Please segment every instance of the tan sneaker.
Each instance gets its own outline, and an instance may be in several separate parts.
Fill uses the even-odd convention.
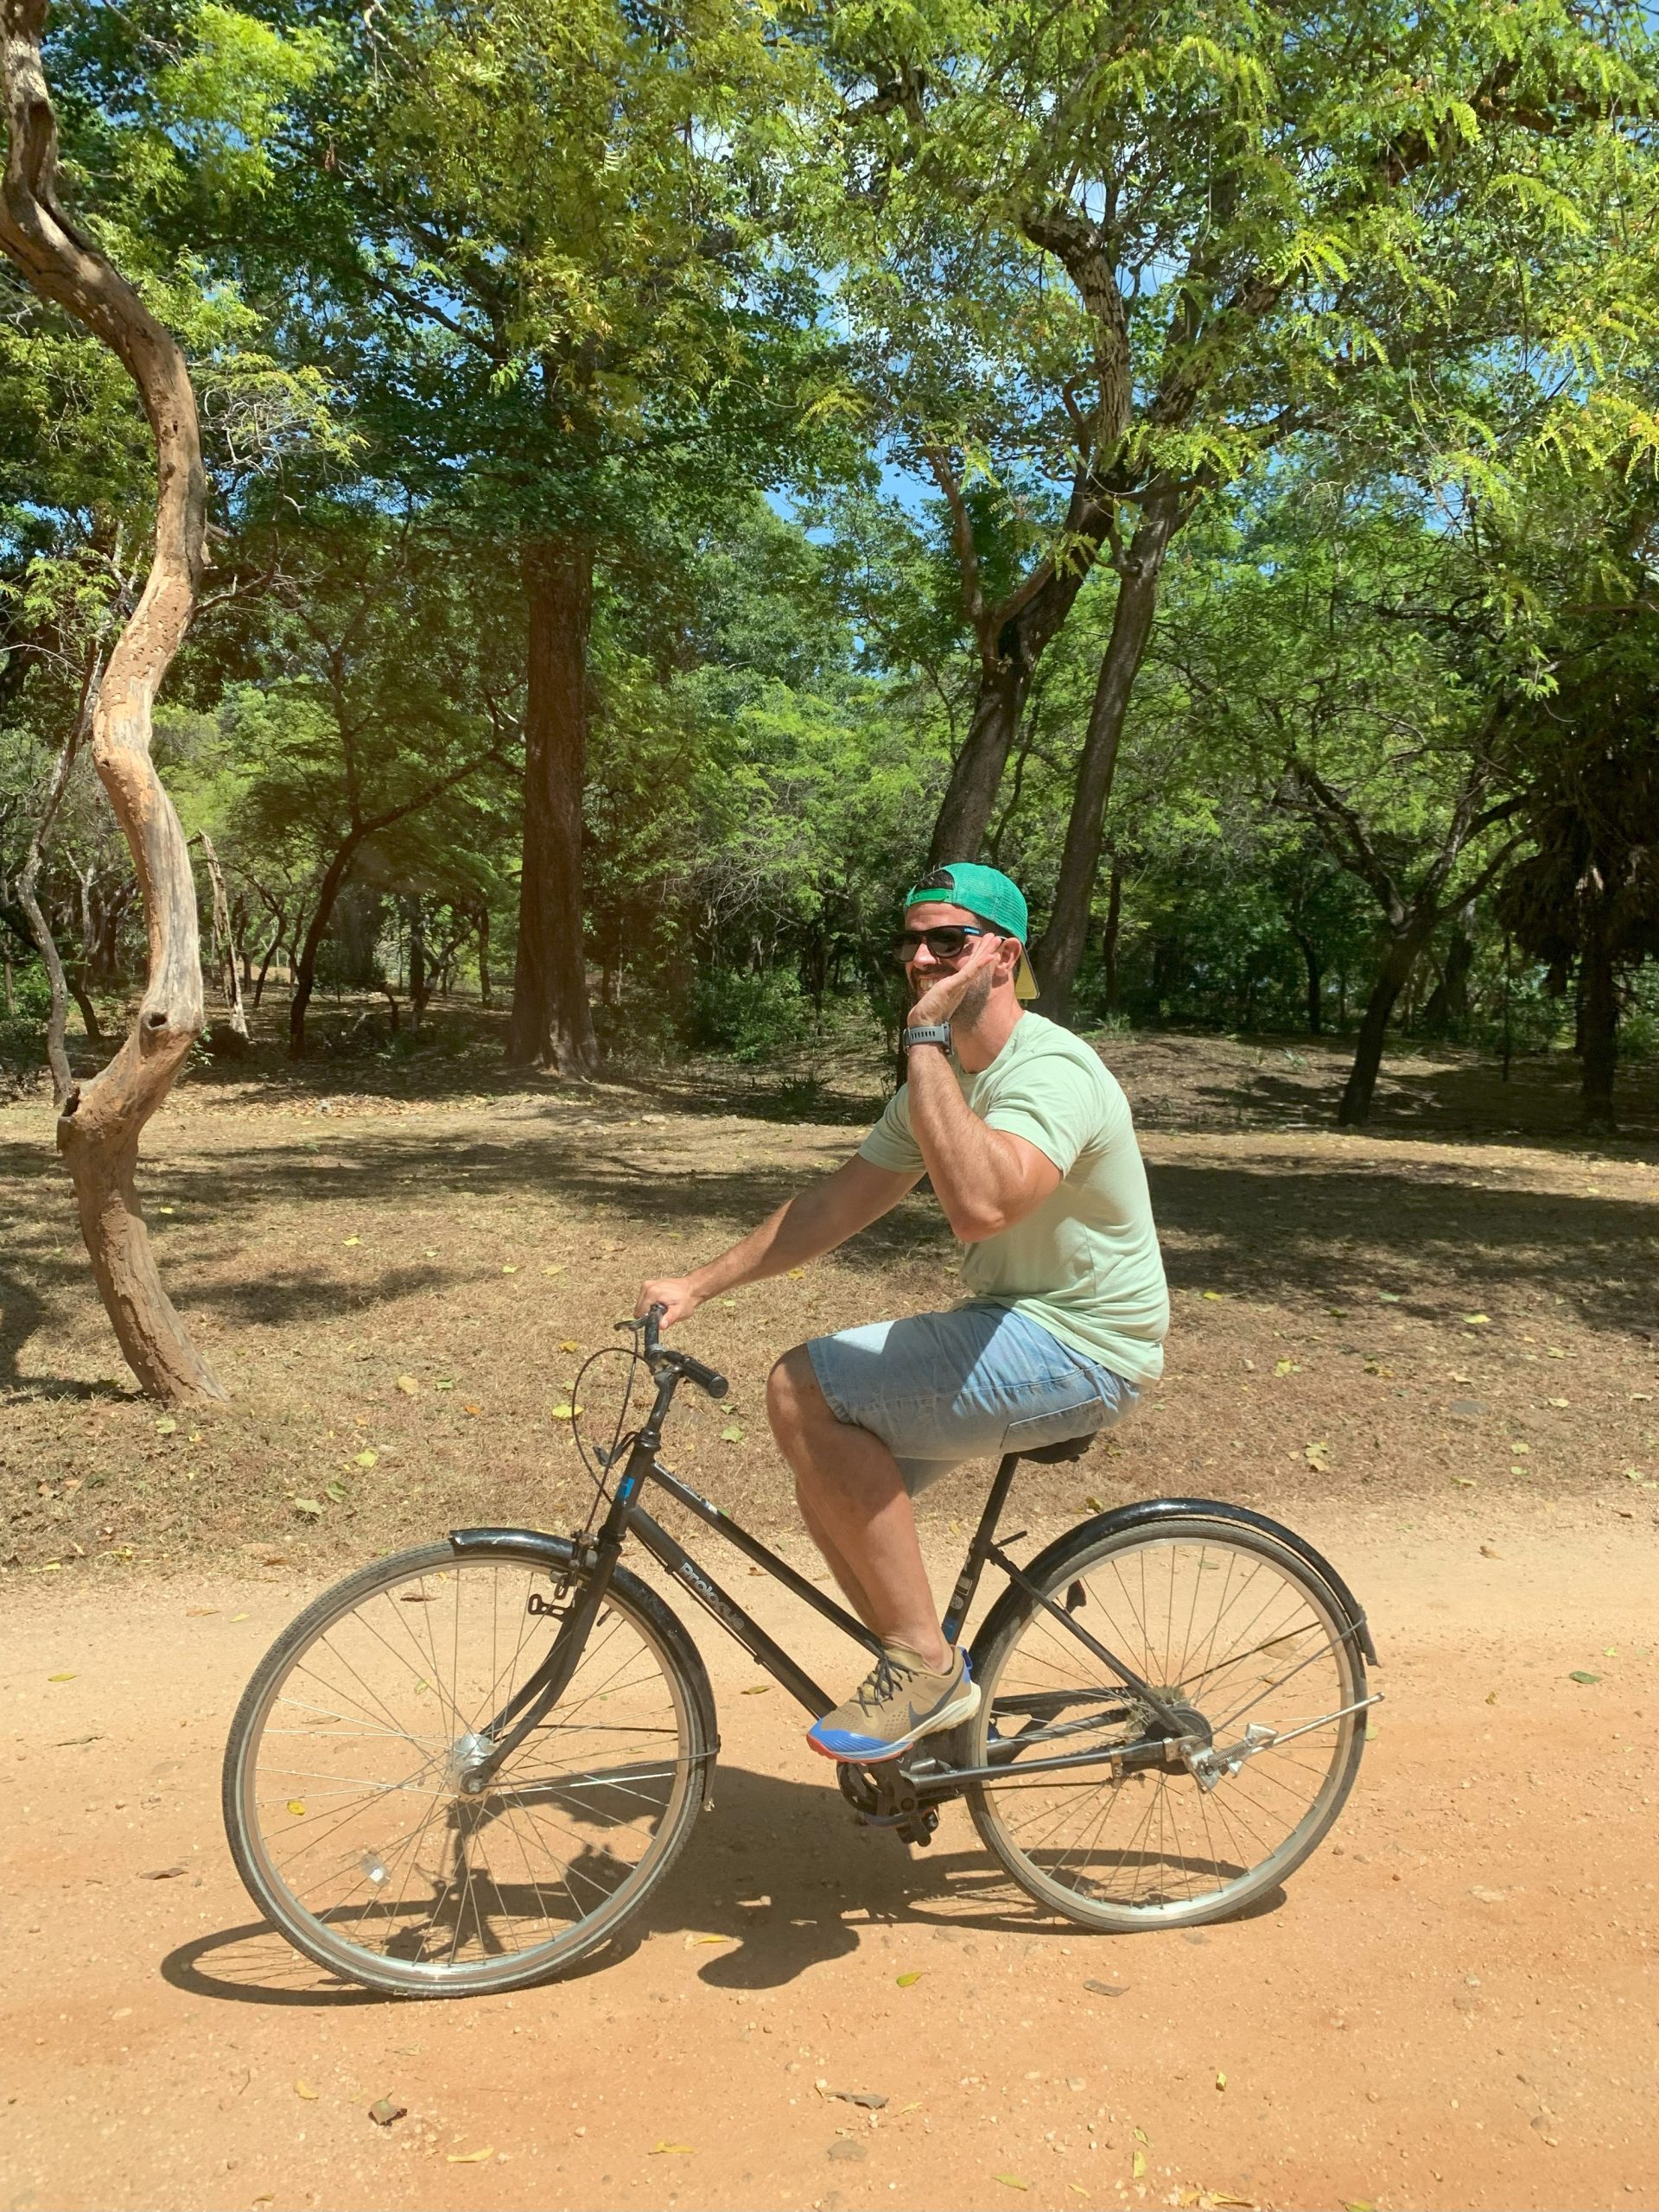
[[[832,1759],[872,1764],[898,1757],[925,1736],[952,1728],[977,1711],[981,1692],[971,1678],[967,1654],[957,1649],[947,1671],[938,1674],[925,1668],[917,1654],[897,1643],[888,1643],[873,1670],[846,1702],[823,1716],[808,1732],[807,1741],[816,1751]]]

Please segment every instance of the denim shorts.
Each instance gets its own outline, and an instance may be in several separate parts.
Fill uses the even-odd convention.
[[[1136,1386],[1077,1352],[1016,1310],[995,1301],[977,1300],[950,1310],[878,1323],[809,1340],[806,1346],[820,1389],[837,1420],[870,1430],[891,1449],[912,1496],[963,1461],[1046,1445],[1104,1430],[1132,1411],[1139,1401]]]

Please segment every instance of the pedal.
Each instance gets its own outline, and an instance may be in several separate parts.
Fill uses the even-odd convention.
[[[882,1777],[878,1779],[875,1809],[858,1814],[861,1825],[893,1829],[905,1843],[923,1847],[930,1844],[939,1822],[937,1808],[921,1803],[907,1774],[895,1779]]]

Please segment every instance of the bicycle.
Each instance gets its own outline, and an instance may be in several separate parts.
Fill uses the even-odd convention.
[[[719,1744],[714,1698],[702,1656],[676,1612],[620,1560],[632,1537],[816,1718],[835,1701],[638,1501],[650,1483],[868,1651],[879,1641],[836,1601],[660,1462],[663,1427],[683,1380],[725,1399],[727,1378],[658,1337],[658,1308],[613,1352],[632,1362],[609,1447],[593,1449],[595,1505],[575,1536],[483,1526],[373,1562],[318,1598],[279,1637],[251,1677],[231,1726],[222,1799],[232,1858],[256,1904],[297,1950],[336,1974],[391,1994],[454,1995],[522,1988],[574,1964],[615,1934],[667,1874],[710,1797]],[[1351,1789],[1364,1744],[1374,1648],[1364,1615],[1335,1570],[1291,1530],[1236,1505],[1166,1498],[1097,1513],[1020,1565],[996,1532],[1019,1464],[1078,1459],[1091,1434],[1002,1457],[943,1618],[954,1644],[988,1565],[1006,1579],[969,1648],[982,1706],[958,1730],[878,1767],[837,1766],[840,1786],[858,1820],[925,1846],[944,1802],[963,1796],[986,1847],[1037,1904],[1094,1930],[1191,1927],[1236,1914],[1280,1885],[1324,1840]],[[655,1393],[638,1428],[625,1427],[642,1368]]]

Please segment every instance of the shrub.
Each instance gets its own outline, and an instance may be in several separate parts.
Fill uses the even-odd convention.
[[[783,969],[760,975],[712,969],[699,976],[692,991],[689,1039],[696,1047],[727,1055],[745,1065],[766,1061],[801,1044],[810,1033],[813,1014],[795,974]]]

